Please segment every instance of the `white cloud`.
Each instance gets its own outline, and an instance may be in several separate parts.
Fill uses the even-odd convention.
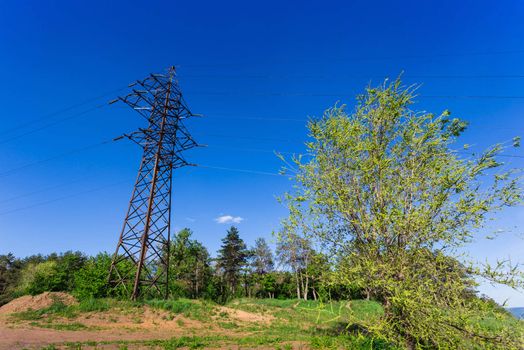
[[[197,220],[195,219],[190,217],[186,217],[185,219],[190,222],[194,222]]]
[[[231,223],[238,224],[240,223],[245,219],[239,216],[235,217],[230,215],[223,215],[214,219],[217,223],[222,224],[227,224]]]

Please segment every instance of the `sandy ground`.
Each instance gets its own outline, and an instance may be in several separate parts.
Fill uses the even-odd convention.
[[[213,318],[204,322],[187,318],[181,315],[172,315],[167,312],[146,307],[129,310],[111,310],[103,312],[81,314],[73,319],[55,319],[49,325],[80,323],[85,328],[77,330],[59,330],[41,327],[46,325],[46,320],[38,320],[39,326],[32,325],[30,321],[22,321],[14,319],[10,313],[23,311],[30,308],[35,310],[49,306],[59,297],[65,303],[72,304],[76,302],[67,295],[44,295],[33,297],[22,297],[0,308],[0,350],[27,349],[39,349],[47,345],[68,342],[132,341],[160,339],[169,339],[174,337],[187,336],[226,335],[232,337],[238,337],[244,334],[220,328]],[[225,307],[220,307],[219,312],[228,314],[231,321],[243,323],[270,323],[274,318],[267,315],[261,315]],[[118,344],[97,346],[97,349],[119,349]],[[139,345],[131,345],[128,349],[139,349],[144,348]]]

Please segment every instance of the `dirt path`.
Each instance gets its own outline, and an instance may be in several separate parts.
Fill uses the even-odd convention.
[[[9,350],[29,348],[34,348],[38,349],[48,344],[64,342],[110,341],[121,340],[137,340],[160,339],[168,339],[176,335],[160,331],[158,332],[153,331],[132,333],[123,331],[108,330],[94,331],[59,331],[51,329],[33,328],[9,328],[4,324],[0,322],[0,350]]]
[[[33,317],[31,313],[25,318],[13,313],[31,310],[40,310],[48,307],[58,300],[67,305],[76,305],[76,300],[67,294],[53,293],[46,293],[36,296],[26,296],[16,299],[0,308],[0,350],[29,349],[40,349],[51,344],[60,349],[69,347],[59,345],[65,343],[116,342],[112,344],[91,345],[97,349],[120,349],[119,341],[130,341],[165,340],[177,337],[199,337],[219,335],[231,340],[252,335],[252,331],[244,330],[238,325],[246,325],[252,328],[253,324],[270,324],[275,318],[271,315],[258,314],[223,306],[211,310],[204,316],[193,317],[181,313],[177,314],[147,306],[135,307],[114,307],[105,311],[77,313],[71,316],[63,314],[44,314]],[[128,349],[151,349],[143,344],[131,344]],[[218,349],[222,344],[213,344]],[[82,345],[84,349],[91,347]],[[236,348],[228,345],[227,348]]]
[[[97,327],[101,329],[69,330],[60,330],[36,327],[26,323],[13,324],[6,316],[0,317],[0,350],[29,349],[39,349],[47,345],[68,342],[132,341],[147,340],[159,340],[168,339],[179,336],[207,335],[223,333],[209,324],[205,324],[192,320],[184,319],[182,326],[174,320],[169,321],[163,320],[151,322],[152,315],[146,315],[140,323],[133,323],[124,319],[113,322],[92,317],[88,319],[80,318],[73,320],[89,327]]]

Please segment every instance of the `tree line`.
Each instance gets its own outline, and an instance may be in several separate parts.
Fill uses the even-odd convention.
[[[171,241],[169,265],[170,278],[169,295],[173,298],[206,298],[222,304],[233,298],[243,297],[256,298],[278,298],[318,299],[329,294],[329,298],[353,298],[361,296],[357,291],[342,285],[337,286],[329,283],[331,268],[325,255],[315,250],[312,241],[295,235],[290,235],[284,240],[279,240],[274,252],[265,238],[257,238],[252,247],[248,247],[241,237],[237,227],[232,226],[226,233],[216,257],[212,257],[207,248],[200,242],[192,237],[192,231],[186,228],[176,233]],[[35,255],[24,258],[17,258],[12,254],[0,255],[0,305],[5,303],[18,296],[28,294],[34,295],[47,291],[60,291],[69,292],[80,298],[118,296],[108,283],[108,273],[112,258],[110,254],[104,252],[91,257],[81,252],[69,251],[61,254]]]

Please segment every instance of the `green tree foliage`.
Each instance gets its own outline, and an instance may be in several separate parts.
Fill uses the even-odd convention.
[[[473,277],[478,276],[517,288],[522,287],[521,271],[501,263],[494,267],[478,265],[460,258],[457,251],[470,241],[480,237],[480,230],[496,211],[522,203],[519,172],[503,168],[498,158],[505,145],[496,145],[476,157],[466,158],[454,150],[458,138],[468,125],[457,118],[450,119],[448,111],[439,116],[428,113],[411,111],[412,90],[403,88],[399,80],[366,90],[353,113],[347,114],[344,106],[328,109],[322,118],[310,121],[308,126],[312,141],[307,144],[309,159],[295,158],[296,192],[286,195],[291,217],[284,223],[285,230],[292,233],[300,231],[315,235],[322,243],[329,246],[338,262],[335,282],[364,289],[369,296],[382,302],[386,313],[379,323],[362,321],[356,326],[391,342],[411,348],[469,348],[473,347],[518,348],[522,347],[522,333],[510,327],[502,327],[495,332],[484,326],[482,319],[506,317],[478,298],[472,297]],[[289,246],[294,239],[283,240],[284,261],[297,265]]]
[[[233,226],[227,231],[226,237],[222,239],[222,245],[218,253],[217,262],[217,269],[219,269],[219,274],[222,276],[225,287],[225,297],[233,296],[237,295],[242,269],[246,264],[249,253],[243,240],[240,238],[238,229]]]
[[[17,288],[17,292],[21,294],[30,294],[34,295],[47,291],[72,291],[74,286],[74,277],[76,272],[85,264],[87,257],[83,254],[79,252],[66,252],[60,255],[52,254],[46,257],[37,256],[28,258],[23,267],[20,273],[20,279]]]
[[[315,253],[312,247],[311,240],[305,235],[301,236],[295,231],[289,229],[291,225],[287,225],[285,230],[281,232],[278,238],[278,242],[276,252],[278,258],[281,264],[290,268],[295,280],[296,295],[297,299],[303,298],[306,301],[310,292],[310,270],[309,266]]]
[[[106,297],[110,294],[110,291],[108,283],[108,272],[111,265],[111,256],[106,253],[100,253],[94,257],[89,258],[83,267],[76,272],[74,280],[75,286],[73,290],[74,295],[82,299]]]
[[[8,302],[15,296],[15,292],[18,281],[20,277],[21,269],[23,264],[21,260],[16,258],[13,254],[10,253],[6,255],[0,255],[0,306]]]
[[[261,296],[273,298],[274,296],[275,288],[274,284],[275,278],[272,274],[274,270],[274,259],[273,252],[264,238],[257,238],[255,241],[255,245],[250,250],[251,253],[249,259],[249,277],[251,290],[246,293],[249,296]]]
[[[208,290],[209,279],[212,272],[210,265],[210,257],[206,248],[200,242],[191,239],[192,231],[186,228],[182,230],[174,236],[171,244],[170,255],[170,275],[172,279],[171,292],[172,296],[198,298],[204,296]]]
[[[310,257],[310,261],[307,267],[307,271],[305,271],[305,275],[309,276],[310,282],[309,284],[310,288],[310,293],[315,301],[321,297],[320,293],[325,298],[329,298],[329,288],[326,288],[327,284],[326,280],[330,277],[330,266],[327,257],[323,253],[317,252],[313,252]]]
[[[254,272],[261,275],[269,273],[274,270],[274,260],[273,253],[269,246],[264,238],[257,238],[255,242],[255,246],[251,249],[253,257],[252,260],[252,264]]]

